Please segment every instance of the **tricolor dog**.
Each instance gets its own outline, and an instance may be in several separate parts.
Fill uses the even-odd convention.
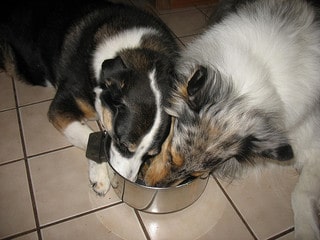
[[[180,75],[167,112],[175,117],[174,125],[166,143],[166,151],[155,157],[145,177],[146,184],[156,186],[166,186],[192,175],[200,175],[204,173],[211,172],[218,176],[234,178],[243,170],[260,161],[277,165],[293,164],[300,173],[299,180],[292,194],[292,205],[294,213],[295,238],[301,240],[320,239],[319,226],[320,178],[320,15],[318,3],[301,0],[228,0],[222,2],[216,13],[212,18],[213,22],[206,31],[183,51],[178,70]]]
[[[111,138],[110,154],[113,167],[126,177],[134,181],[144,158],[158,154],[170,128],[170,117],[162,110],[163,102],[167,97],[174,74],[178,50],[175,40],[167,28],[157,17],[133,7],[104,1],[65,1],[41,2],[26,1],[10,11],[3,12],[1,17],[0,34],[0,67],[31,84],[45,86],[52,85],[57,89],[48,113],[49,120],[71,143],[80,148],[86,149],[89,135],[92,131],[85,122],[89,120],[101,120],[102,124]],[[108,191],[109,185],[106,162],[100,163],[89,160],[89,175],[94,191],[102,195]]]

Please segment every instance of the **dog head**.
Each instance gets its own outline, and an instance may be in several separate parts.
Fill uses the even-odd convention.
[[[282,161],[293,158],[293,151],[285,135],[278,123],[276,115],[272,113],[267,113],[258,106],[255,108],[250,105],[247,98],[238,94],[232,84],[230,78],[223,76],[217,71],[209,67],[200,66],[194,71],[189,70],[178,82],[167,112],[176,117],[162,153],[155,157],[146,174],[145,181],[147,185],[156,186],[164,186],[173,185],[180,182],[189,176],[197,176],[207,173],[215,172],[223,177],[234,177],[245,163],[250,163],[253,159],[260,157]]]
[[[173,78],[171,73],[172,67],[168,65],[168,61],[163,61],[152,55],[153,53],[140,50],[126,50],[113,59],[108,59],[103,62],[100,76],[99,85],[95,90],[97,98],[96,103],[96,108],[105,127],[112,140],[109,150],[111,165],[123,176],[131,181],[135,181],[140,167],[145,158],[158,154],[161,150],[161,146],[169,131],[171,119],[168,114],[164,111],[162,106],[170,87]]]

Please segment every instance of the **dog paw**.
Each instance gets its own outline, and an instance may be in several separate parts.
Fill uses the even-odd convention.
[[[99,164],[91,160],[89,160],[89,180],[93,190],[97,195],[101,196],[105,196],[108,191],[110,187],[110,181],[108,175],[107,164],[106,162],[100,163]]]

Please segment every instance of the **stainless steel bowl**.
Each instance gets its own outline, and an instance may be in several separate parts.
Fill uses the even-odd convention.
[[[123,177],[109,164],[110,168],[109,171],[109,175],[112,187],[120,199],[130,206],[141,211],[153,213],[167,213],[181,210],[189,206],[193,203],[200,197],[206,186],[208,181],[208,177],[198,177],[191,180],[186,183],[173,187],[164,188],[150,187],[133,182]]]
[[[151,213],[168,213],[181,210],[189,206],[199,198],[204,191],[208,181],[208,176],[195,178],[187,182],[174,187],[161,188],[155,187],[149,187],[129,180],[120,175],[111,165],[107,160],[109,167],[109,177],[113,188],[115,192],[121,200],[130,206],[138,210]]]

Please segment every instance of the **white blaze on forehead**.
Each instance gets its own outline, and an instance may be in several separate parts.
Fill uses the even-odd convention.
[[[113,167],[124,177],[132,181],[136,180],[142,161],[143,156],[147,153],[152,144],[154,139],[158,133],[161,123],[161,111],[162,113],[161,104],[161,100],[162,96],[155,79],[155,69],[149,74],[150,84],[151,88],[155,97],[156,103],[156,114],[154,122],[151,129],[143,138],[138,147],[137,150],[132,157],[128,158],[123,157],[117,150],[113,144],[111,145],[110,152],[110,162]]]
[[[150,28],[132,28],[134,29],[129,29],[109,38],[105,39],[102,43],[98,44],[97,48],[94,52],[93,59],[93,67],[96,79],[98,80],[100,75],[101,70],[101,66],[104,60],[114,58],[119,51],[123,49],[132,48],[136,48],[140,46],[142,37],[148,34],[155,34],[159,33],[154,29]]]

